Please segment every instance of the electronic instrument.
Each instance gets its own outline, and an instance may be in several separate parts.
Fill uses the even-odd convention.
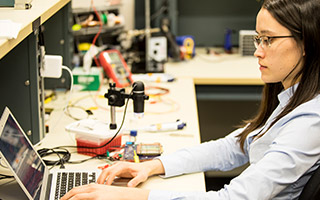
[[[122,88],[131,85],[133,82],[132,78],[132,74],[121,54],[118,50],[114,49],[110,50],[107,50],[100,53],[99,57],[99,61],[105,72],[107,76],[113,80],[116,84],[116,87]]]

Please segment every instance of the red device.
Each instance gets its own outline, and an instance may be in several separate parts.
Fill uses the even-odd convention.
[[[119,135],[113,139],[109,144],[103,147],[100,147],[110,141],[111,138],[105,139],[106,140],[96,139],[96,141],[92,141],[95,138],[91,138],[92,140],[89,140],[84,137],[85,138],[81,138],[81,136],[76,138],[77,146],[77,151],[79,154],[83,154],[91,156],[94,156],[98,154],[101,155],[101,154],[105,154],[108,149],[113,147],[116,146],[121,146],[122,135]],[[84,148],[87,147],[89,148]]]
[[[113,80],[116,84],[116,87],[122,88],[131,85],[133,82],[132,78],[132,74],[121,54],[118,50],[114,49],[110,50],[107,50],[100,53],[99,57],[99,61],[105,72],[107,76]]]

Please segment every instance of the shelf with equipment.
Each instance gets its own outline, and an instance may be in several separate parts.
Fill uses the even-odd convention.
[[[97,4],[99,5],[94,5],[90,4],[84,7],[72,6],[72,17],[73,23],[72,28],[72,32],[74,39],[75,54],[79,55],[81,61],[81,58],[84,54],[90,47],[93,42],[97,46],[101,46],[105,45],[109,46],[116,45],[118,36],[123,32],[124,28],[124,19],[121,14],[122,5],[120,2],[119,4],[107,5]]]
[[[92,27],[88,28],[84,28],[80,30],[76,31],[73,31],[73,34],[75,37],[85,35],[93,35],[98,33],[99,29],[99,27]],[[109,34],[118,35],[117,33],[123,29],[123,25],[116,25],[112,27],[104,26],[102,28],[101,34],[105,34],[105,33]]]

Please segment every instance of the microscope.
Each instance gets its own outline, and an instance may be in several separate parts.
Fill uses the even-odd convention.
[[[108,100],[108,105],[111,107],[110,112],[111,116],[110,129],[113,130],[117,129],[116,119],[115,112],[116,114],[115,107],[121,107],[126,104],[125,103],[125,99],[133,99],[133,107],[134,115],[139,118],[143,117],[144,111],[144,101],[149,99],[149,96],[145,95],[143,82],[139,81],[133,83],[132,87],[132,91],[130,94],[126,94],[124,88],[115,88],[116,84],[115,83],[111,83],[110,82],[108,91],[109,92],[104,95]]]
[[[80,153],[91,156],[105,154],[108,149],[113,146],[121,146],[121,136],[117,136],[120,131],[123,121],[122,121],[121,125],[118,130],[117,128],[115,112],[115,107],[121,107],[125,104],[125,100],[133,99],[133,106],[134,114],[138,117],[142,118],[144,111],[144,101],[149,99],[149,96],[145,95],[145,91],[143,82],[138,81],[133,83],[132,90],[130,94],[126,94],[124,88],[116,88],[116,83],[110,83],[108,91],[105,95],[108,100],[108,105],[111,106],[111,122],[108,128],[108,123],[103,122],[99,120],[91,119],[90,118],[81,120],[74,122],[67,126],[65,130],[76,133],[76,137],[77,147],[78,153]]]

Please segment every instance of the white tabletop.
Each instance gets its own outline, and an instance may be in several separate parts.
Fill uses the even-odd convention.
[[[261,85],[264,83],[261,81],[259,67],[257,58],[253,56],[242,56],[236,52],[232,54],[221,53],[219,54],[206,54],[206,53],[204,48],[197,48],[195,57],[190,60],[187,60],[179,62],[170,62],[165,65],[165,72],[173,75],[177,77],[188,77],[193,79],[195,84],[200,85]]]
[[[12,49],[29,35],[33,30],[32,24],[36,19],[40,18],[40,24],[42,24],[58,11],[71,0],[32,0],[32,8],[27,10],[18,10],[11,7],[0,7],[0,20],[11,20],[16,23],[20,23],[22,26],[20,31],[16,39],[0,39],[0,59],[8,53]]]
[[[145,82],[146,93],[156,93],[160,91],[153,87],[159,87],[169,89],[169,93],[160,97],[162,98],[150,97],[145,106],[145,114],[144,118],[138,120],[133,117],[133,111],[132,100],[129,101],[124,127],[125,130],[136,129],[151,124],[173,122],[179,119],[188,124],[183,130],[153,133],[149,132],[138,131],[137,143],[150,143],[159,142],[163,145],[164,154],[168,154],[177,150],[183,147],[192,146],[200,143],[200,137],[194,84],[192,80],[188,78],[180,78],[172,83],[150,83]],[[70,98],[68,94],[58,94],[57,99],[46,104],[46,108],[55,108],[51,114],[46,123],[49,127],[50,131],[36,148],[63,146],[61,145],[75,145],[75,135],[66,131],[65,126],[76,121],[61,112],[69,99],[71,103],[78,102],[77,105],[82,106],[86,109],[92,109],[94,118],[102,121],[109,122],[109,110],[106,99],[102,97],[108,90],[104,89],[99,92],[94,91],[90,92],[73,92]],[[157,189],[183,191],[205,191],[205,182],[203,173],[196,173],[165,179],[163,179],[158,176],[152,177],[138,187],[149,189]],[[75,165],[67,164],[66,169],[96,168],[107,163],[105,161],[96,159],[85,163]],[[13,195],[7,190],[12,190],[18,188],[15,182],[9,183],[8,182],[4,185],[0,185],[0,193],[5,192],[6,195]],[[117,125],[120,125],[123,115],[124,107],[116,108]],[[79,160],[87,158],[89,156],[73,153],[70,160]],[[79,117],[84,116],[81,110],[75,110],[70,113]],[[122,143],[124,143],[128,140],[128,136],[123,136]],[[9,174],[9,172],[0,167],[2,173]],[[75,151],[70,149],[71,153]],[[4,192],[1,188],[6,189]],[[18,193],[14,195],[22,195]]]
[[[160,91],[153,87],[159,87],[169,89],[169,93],[158,98],[150,96],[150,99],[145,104],[145,111],[143,119],[135,119],[133,116],[133,109],[132,100],[129,101],[124,127],[125,130],[135,129],[143,127],[151,124],[173,122],[179,119],[188,124],[183,130],[164,132],[153,133],[149,132],[138,131],[137,143],[149,143],[160,142],[164,150],[163,154],[168,154],[177,150],[183,147],[195,145],[200,143],[200,136],[194,84],[192,80],[182,78],[170,83],[150,83],[145,82],[146,93],[156,93]],[[50,119],[47,124],[49,125],[50,132],[42,142],[41,146],[46,147],[61,145],[71,145],[75,144],[74,134],[69,133],[65,130],[65,126],[75,121],[60,112],[66,104],[69,95],[63,95],[63,99],[53,101],[46,106],[58,108],[52,112]],[[188,175],[172,178],[165,180],[159,177],[153,177],[139,187],[151,189],[188,190],[196,190],[205,191],[205,183],[203,173],[196,173]],[[74,92],[69,101],[74,102],[79,101],[78,105],[82,105],[87,109],[91,108],[96,119],[109,123],[110,117],[110,113],[106,99],[102,97],[107,90],[103,89],[99,92]],[[82,165],[73,165],[69,167],[80,168],[84,166],[90,166],[95,168],[105,162],[97,160],[96,161],[88,162]],[[117,125],[120,126],[123,115],[124,107],[116,108]],[[122,143],[126,142],[129,137],[123,136]],[[77,155],[73,158],[84,158],[88,156]],[[77,114],[78,110],[74,110],[75,116],[81,116],[81,113]],[[128,134],[128,131],[123,132]],[[194,184],[189,184],[191,182]]]

